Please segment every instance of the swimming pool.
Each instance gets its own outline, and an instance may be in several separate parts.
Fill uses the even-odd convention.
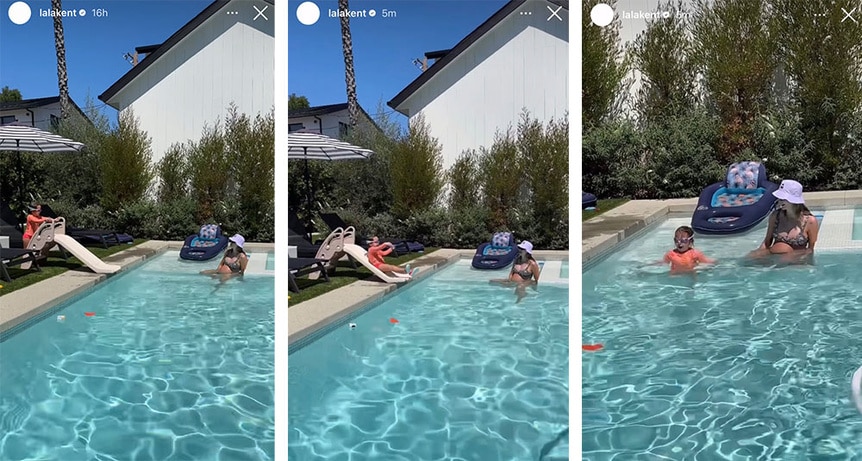
[[[178,260],[178,251],[164,253],[128,272],[98,286],[0,343],[0,459],[79,460],[188,460],[193,459],[266,460],[274,458],[273,390],[274,376],[273,277],[248,276],[221,284],[196,272],[215,265]]]
[[[289,359],[289,458],[293,461],[328,460],[509,460],[568,460],[568,336],[568,286],[562,282],[542,284],[516,305],[513,289],[488,284],[489,279],[507,275],[505,271],[472,271],[469,261],[459,261],[424,279],[402,289],[375,306],[335,326],[327,334],[291,352]],[[559,279],[560,261],[553,275],[547,261],[542,278]]]
[[[764,224],[747,235],[718,238],[696,237],[696,247],[720,262],[715,268],[702,270],[695,276],[669,276],[665,267],[639,268],[643,263],[658,260],[671,246],[674,229],[691,221],[687,218],[666,220],[583,273],[583,343],[604,343],[600,352],[583,352],[582,370],[583,382],[582,450],[585,460],[629,459],[733,459],[848,460],[862,453],[862,418],[850,400],[850,377],[862,362],[862,271],[858,270],[861,252],[836,249],[817,253],[815,265],[777,268],[751,265],[741,257],[758,246],[765,233]],[[827,213],[823,228],[830,226]]]

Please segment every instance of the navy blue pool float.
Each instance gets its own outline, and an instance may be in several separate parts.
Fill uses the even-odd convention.
[[[593,207],[597,207],[597,197],[593,194],[582,191],[582,209],[590,208]]]
[[[713,184],[703,190],[692,218],[691,227],[697,232],[703,234],[723,235],[744,232],[754,227],[770,214],[776,200],[772,193],[778,189],[778,185],[767,180],[766,168],[759,162],[747,161],[733,164],[728,169],[726,181]]]
[[[514,237],[511,232],[499,232],[494,234],[491,242],[487,242],[480,245],[477,249],[472,261],[472,266],[477,269],[498,269],[505,268],[513,262],[518,253],[518,249],[515,244]]]
[[[180,258],[186,260],[191,260],[202,261],[211,259],[219,255],[228,243],[228,238],[222,234],[220,226],[213,224],[207,224],[202,226],[198,234],[187,237],[180,252]]]

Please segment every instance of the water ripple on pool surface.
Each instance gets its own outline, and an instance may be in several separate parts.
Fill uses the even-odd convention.
[[[64,309],[65,323],[49,318],[0,343],[3,368],[0,385],[0,460],[142,459],[179,460],[195,459],[264,460],[274,459],[272,279],[263,277],[231,281],[219,287],[216,281],[187,271],[166,273],[166,269],[180,270],[168,254],[102,287]],[[95,316],[86,317],[83,312],[95,312]]]
[[[290,355],[289,454],[291,460],[431,460],[442,459],[487,460],[536,460],[544,446],[553,441],[568,426],[568,321],[559,303],[567,303],[567,289],[545,286],[516,305],[513,290],[475,282],[455,283],[433,279],[405,290],[354,320],[356,330],[345,326]],[[569,447],[563,439],[551,454],[563,453]],[[465,270],[457,266],[446,270]],[[388,322],[394,316],[398,324]]]
[[[862,274],[857,270],[860,254],[819,254],[816,266],[776,268],[745,267],[738,260],[691,277],[673,277],[665,273],[640,272],[612,260],[586,272],[584,282],[583,341],[605,343],[603,352],[583,354],[583,454],[591,460],[630,459],[732,459],[849,460],[862,454],[862,419],[850,400],[849,379],[862,360],[862,306]]]

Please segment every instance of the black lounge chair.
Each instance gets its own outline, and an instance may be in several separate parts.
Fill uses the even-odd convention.
[[[135,240],[130,235],[110,230],[96,229],[90,229],[66,226],[65,231],[66,234],[83,244],[99,244],[106,249],[110,246],[131,243]],[[50,206],[43,204],[41,206],[42,211],[41,215],[45,217],[54,218],[59,217]]]
[[[39,251],[19,248],[0,248],[0,279],[10,283],[12,279],[8,271],[8,267],[19,265],[29,262],[31,262],[30,268],[36,271],[41,271],[38,261],[40,258]]]
[[[312,273],[319,272],[327,283],[329,279],[326,269],[327,260],[314,258],[289,258],[289,291],[300,292],[300,291],[295,278]]]
[[[379,242],[388,242],[394,244],[394,251],[397,256],[405,255],[413,251],[419,252],[424,251],[424,245],[417,242],[412,242],[402,239],[381,238]],[[320,217],[332,231],[338,228],[345,228],[352,227],[344,221],[336,212],[330,213],[320,213]],[[357,234],[356,241],[358,245],[367,250],[368,248],[368,243],[371,239],[369,237]]]
[[[305,237],[298,233],[293,229],[289,227],[288,230],[288,244],[297,248],[297,256],[301,258],[314,258],[319,251],[320,245],[316,245],[308,241]]]

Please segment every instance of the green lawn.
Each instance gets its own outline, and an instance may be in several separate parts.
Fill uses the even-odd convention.
[[[7,269],[12,278],[12,282],[7,282],[0,280],[1,289],[0,290],[0,296],[36,283],[70,270],[89,270],[77,258],[70,256],[68,260],[63,260],[56,251],[52,251],[47,260],[41,260],[39,264],[42,270],[39,273],[31,270],[23,270],[18,266],[14,266]],[[135,239],[132,244],[115,245],[108,248],[88,246],[87,249],[101,259],[111,255],[130,248],[146,241],[145,239]]]
[[[605,200],[598,200],[597,209],[595,210],[582,210],[582,220],[585,221],[601,214],[609,210],[617,207],[629,201],[629,199],[609,199]]]
[[[297,279],[297,284],[301,290],[300,293],[289,292],[288,306],[292,306],[336,289],[347,285],[359,280],[374,278],[374,275],[365,267],[357,264],[358,268],[354,270],[349,261],[339,261],[339,265],[334,275],[330,275],[330,281],[328,284],[324,279],[310,280],[305,277],[301,277]],[[386,262],[390,264],[401,265],[407,262],[429,254],[438,249],[436,248],[426,248],[424,253],[420,253],[412,252],[406,255],[398,257],[386,257]]]

